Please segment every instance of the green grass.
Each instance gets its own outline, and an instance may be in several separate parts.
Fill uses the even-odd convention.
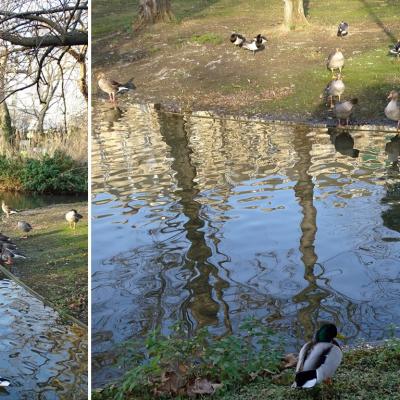
[[[387,94],[400,84],[400,63],[393,58],[387,55],[388,51],[384,48],[367,51],[361,54],[347,56],[347,60],[343,72],[343,78],[346,85],[345,99],[356,97],[360,100],[355,113],[356,119],[363,119],[384,117],[383,110],[387,103]],[[317,115],[325,108],[325,99],[319,99],[331,77],[331,73],[325,68],[325,60],[321,60],[320,66],[307,70],[303,70],[293,74],[291,81],[295,86],[295,95],[287,97],[266,103],[269,110],[283,112],[288,109],[293,113],[301,113],[305,110]]]
[[[331,387],[321,385],[313,389],[305,390],[298,390],[290,388],[294,373],[292,368],[281,375],[271,379],[259,379],[253,383],[247,384],[226,393],[216,394],[211,398],[219,400],[264,400],[268,399],[281,400],[400,400],[399,384],[400,346],[400,339],[391,339],[382,346],[375,348],[362,348],[345,352],[343,361],[335,375],[334,382]],[[113,399],[113,389],[107,389],[93,394],[93,400],[104,400]],[[125,400],[134,399],[140,400],[140,397],[132,397],[126,396]],[[182,400],[186,397],[176,397]],[[142,396],[143,400],[148,398]]]
[[[88,228],[87,213],[87,203],[76,203],[72,204],[59,205],[25,211],[6,219],[3,215],[2,231],[7,233],[17,244],[21,252],[27,256],[26,260],[17,259],[10,270],[30,287],[36,291],[49,301],[57,306],[61,312],[72,314],[83,322],[87,323],[87,287],[88,278],[87,261],[88,251],[87,232]],[[64,217],[65,213],[73,208],[85,216],[77,225],[76,233],[70,228]],[[28,235],[28,239],[20,239],[22,233],[16,230],[16,224],[18,220],[25,220],[33,226],[33,230]]]
[[[190,39],[191,42],[199,44],[212,44],[217,45],[223,43],[224,39],[219,35],[211,33],[204,33],[206,34],[198,35],[193,35]]]
[[[238,393],[231,393],[221,397],[220,400],[263,400],[267,399],[282,400],[371,400],[400,400],[399,382],[400,348],[400,340],[391,340],[385,346],[373,349],[360,349],[344,353],[344,359],[335,376],[333,387],[320,386],[314,389],[301,391],[292,389],[287,385],[265,380],[246,386]]]

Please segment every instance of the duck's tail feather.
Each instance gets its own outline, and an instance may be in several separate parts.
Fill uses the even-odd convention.
[[[310,370],[308,371],[303,371],[296,373],[295,380],[293,387],[300,388],[311,388],[315,386],[317,382],[317,371],[315,370]]]

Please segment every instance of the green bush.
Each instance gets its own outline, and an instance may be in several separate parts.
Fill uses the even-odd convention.
[[[11,159],[4,156],[0,156],[0,183],[3,190],[18,190],[30,192],[47,193],[82,193],[87,192],[88,179],[87,164],[79,165],[70,157],[61,152],[57,152],[51,157],[46,155],[40,159],[35,159],[29,158],[25,159],[19,158]]]

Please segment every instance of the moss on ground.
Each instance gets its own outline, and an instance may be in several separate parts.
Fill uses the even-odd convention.
[[[83,322],[87,324],[88,298],[88,235],[87,202],[63,204],[23,211],[7,218],[2,214],[2,221],[1,232],[11,237],[23,254],[27,256],[27,259],[16,259],[13,265],[6,267],[26,284],[56,306],[61,313],[65,312],[74,316]],[[73,208],[83,215],[83,219],[77,224],[76,232],[70,229],[65,219],[65,213]],[[22,234],[17,228],[17,221],[28,221],[34,228],[28,235],[28,239],[21,239]]]

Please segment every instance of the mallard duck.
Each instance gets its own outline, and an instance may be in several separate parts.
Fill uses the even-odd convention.
[[[98,85],[102,91],[108,94],[111,102],[115,103],[116,100],[115,97],[117,93],[129,90],[129,89],[133,89],[135,88],[132,82],[132,79],[125,84],[121,84],[109,78],[104,74],[106,73],[99,73],[98,76]]]
[[[340,74],[344,65],[344,61],[345,61],[343,53],[337,48],[335,52],[331,53],[328,57],[327,64],[327,68],[332,71],[332,78],[334,75],[334,71],[338,69]]]
[[[328,383],[334,375],[342,360],[343,355],[340,346],[335,339],[338,334],[335,324],[324,324],[317,332],[314,339],[303,346],[300,351],[296,369],[295,381],[292,386],[296,388],[311,388],[324,381]]]
[[[79,221],[79,220],[83,218],[83,216],[78,213],[75,209],[73,209],[71,210],[65,214],[65,218],[69,224],[69,226],[73,228],[74,230],[76,229],[76,225]]]
[[[399,39],[396,45],[391,49],[390,48],[390,53],[397,56],[398,57],[400,57],[400,39]]]
[[[384,112],[387,118],[397,122],[397,130],[399,130],[400,126],[400,105],[398,100],[399,94],[397,91],[391,91],[389,94],[387,99],[390,99],[390,101],[385,108]]]
[[[264,36],[260,34],[258,34],[251,42],[247,42],[243,43],[243,48],[252,51],[254,55],[255,53],[255,52],[259,51],[265,48],[265,43],[267,43],[267,38]]]
[[[8,379],[0,377],[0,387],[7,387],[9,386],[11,382]]]
[[[358,98],[351,99],[353,100],[339,102],[334,105],[333,112],[336,117],[337,117],[339,124],[340,127],[341,125],[341,120],[345,119],[346,121],[346,127],[349,123],[349,119],[353,111],[355,105],[358,104]]]
[[[12,214],[16,214],[17,212],[16,210],[10,207],[6,204],[4,200],[2,200],[2,211],[6,214],[7,218]]]
[[[337,36],[339,37],[343,37],[348,35],[348,30],[349,26],[347,22],[342,21],[339,25],[338,27]]]
[[[243,43],[247,40],[246,39],[243,35],[236,33],[232,33],[230,37],[230,41],[236,46],[242,47]]]
[[[345,89],[345,86],[343,81],[341,78],[341,74],[338,74],[338,76],[330,82],[327,86],[325,90],[326,93],[328,98],[330,98],[330,107],[333,108],[333,97],[338,97],[340,103],[340,98],[343,93]]]
[[[31,225],[28,222],[24,221],[18,221],[17,225],[18,229],[27,234],[22,238],[28,239],[27,233],[28,233],[33,229]]]

